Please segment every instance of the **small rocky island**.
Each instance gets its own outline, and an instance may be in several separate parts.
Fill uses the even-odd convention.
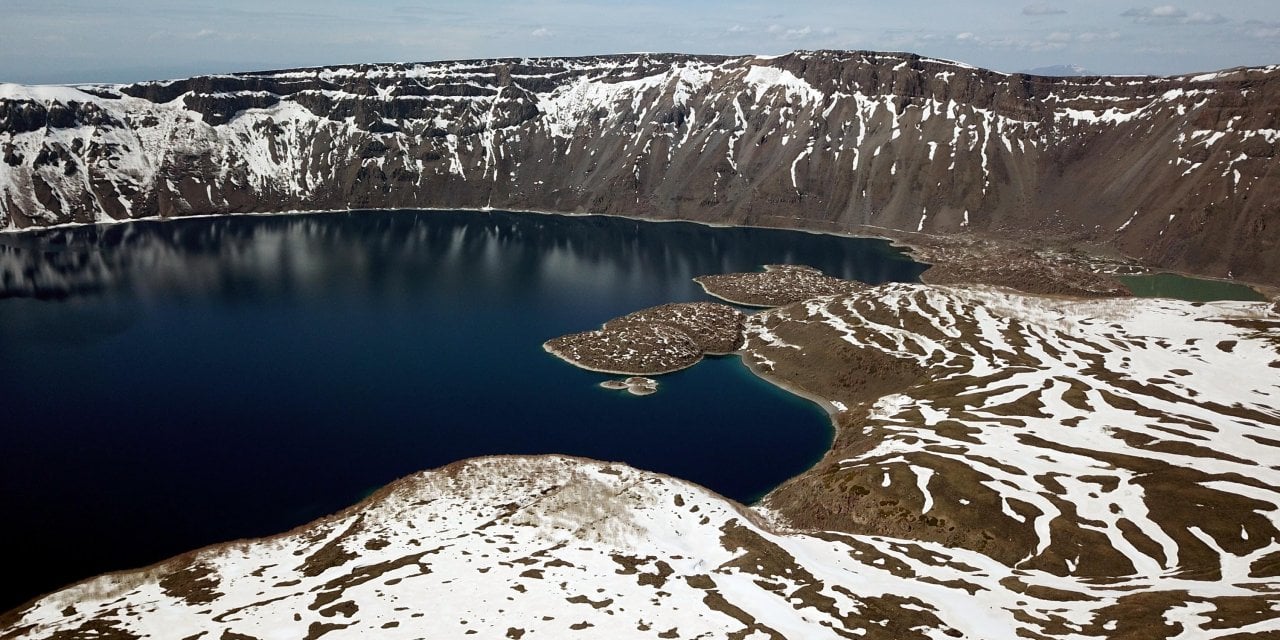
[[[645,396],[650,395],[656,392],[658,387],[658,382],[651,378],[639,376],[633,376],[619,380],[610,380],[600,383],[600,387],[611,390],[624,390],[632,395],[641,396]]]
[[[694,279],[708,294],[736,305],[765,308],[773,308],[817,297],[855,293],[866,289],[870,286],[860,282],[827,276],[817,269],[801,265],[766,265],[763,272],[736,273],[702,276]]]
[[[544,342],[544,349],[576,366],[597,372],[640,376],[674,372],[696,364],[705,355],[724,355],[738,350],[743,342],[745,314],[727,305],[708,302],[667,304],[642,310],[606,322],[601,329],[563,336]]]

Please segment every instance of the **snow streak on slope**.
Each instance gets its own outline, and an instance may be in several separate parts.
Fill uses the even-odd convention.
[[[356,638],[478,637],[775,638],[1012,638],[1022,633],[1085,637],[1103,634],[1116,623],[1105,609],[1125,595],[1151,587],[1142,581],[1111,587],[1005,567],[984,556],[925,543],[841,534],[807,535],[772,531],[753,515],[694,485],[621,466],[558,457],[478,459],[401,480],[355,509],[281,537],[206,549],[146,570],[97,578],[40,600],[0,630],[34,638],[100,633],[114,637],[303,637]],[[1188,611],[1211,612],[1224,597],[1250,593],[1248,587],[1178,583],[1204,601]],[[1187,614],[1188,631],[1209,621]]]
[[[1202,255],[1171,238],[1184,237],[1242,253],[1233,273],[1268,272],[1273,256],[1264,234],[1254,234],[1280,187],[1272,167],[1280,145],[1273,104],[1280,100],[1280,73],[1265,67],[1207,76],[1138,79],[1008,76],[912,55],[823,51],[770,58],[664,55],[492,60],[291,70],[117,86],[49,87],[0,86],[0,228],[223,212],[447,206],[574,210],[838,229],[864,224],[924,232],[1035,230],[1053,235],[1091,234],[1129,250],[1200,260]],[[1158,215],[1121,227],[1133,210],[1183,212],[1174,223],[1157,225]]]
[[[850,348],[916,364],[924,373],[920,383],[849,412],[842,424],[865,435],[866,446],[832,457],[825,478],[862,487],[868,504],[895,504],[936,519],[914,535],[946,541],[956,528],[983,531],[984,537],[951,540],[1023,568],[1139,583],[1202,584],[1197,588],[1258,590],[1275,598],[1280,587],[1280,404],[1280,321],[1264,303],[1191,303],[1168,300],[1111,299],[1088,302],[1023,296],[998,290],[893,285],[850,296],[818,299],[757,315],[748,328],[748,348],[759,362],[778,362],[799,343],[809,349]],[[873,509],[854,518],[849,528],[876,530]]]

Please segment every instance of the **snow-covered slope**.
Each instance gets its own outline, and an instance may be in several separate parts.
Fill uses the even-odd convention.
[[[1238,584],[1141,577],[1110,585],[1009,568],[979,554],[931,544],[856,535],[778,533],[761,524],[760,519],[694,485],[616,465],[556,457],[479,459],[401,480],[358,508],[282,537],[206,549],[144,571],[97,578],[41,600],[5,628],[23,637],[396,638],[573,638],[1013,638],[1021,632],[1066,637],[1106,636],[1131,621],[1115,604],[1136,596],[1172,597],[1187,601],[1166,614],[1189,637],[1213,625],[1214,610],[1253,597],[1264,580],[1233,575]],[[1232,627],[1259,630],[1277,628],[1266,619]]]
[[[403,479],[349,510],[282,536],[208,548],[144,570],[99,577],[56,593],[0,618],[0,638],[121,637],[279,638],[325,637],[926,638],[1170,638],[1273,637],[1280,629],[1280,318],[1266,303],[1196,303],[1129,299],[1086,301],[1021,295],[1001,290],[887,285],[766,311],[748,321],[747,360],[761,371],[834,406],[839,429],[833,450],[819,466],[771,494],[761,511],[750,511],[689,483],[612,464],[560,457],[495,457],[468,461]]]
[[[785,378],[812,363],[796,351],[837,352],[849,367],[862,360],[912,368],[915,378],[889,395],[868,397],[829,379],[809,390],[842,403],[841,432],[832,454],[816,469],[771,495],[767,502],[806,525],[901,535],[975,549],[1013,566],[1081,576],[1230,582],[1263,577],[1273,598],[1280,587],[1280,329],[1280,320],[1265,303],[1193,303],[1169,300],[1115,299],[1084,301],[1031,297],[999,290],[891,285],[853,296],[817,299],[757,315],[748,326],[748,348],[756,365]]]
[[[368,65],[241,74],[119,86],[46,87],[0,86],[0,228],[20,228],[60,223],[204,213],[388,207],[493,207],[597,212],[835,230],[863,225],[941,233],[961,231],[1109,244],[1160,265],[1273,282],[1280,265],[1275,219],[1280,181],[1274,169],[1280,136],[1280,66],[1167,78],[1055,78],[1001,74],[915,55],[862,52],[803,52],[774,58],[636,54],[590,58],[487,60],[405,65]]]

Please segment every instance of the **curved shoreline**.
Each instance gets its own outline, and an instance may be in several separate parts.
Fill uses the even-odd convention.
[[[714,293],[707,289],[706,285],[695,278],[694,281],[701,287],[705,294],[733,305],[754,309],[763,310],[774,308],[770,306],[750,303],[735,300],[720,294]]]
[[[759,369],[758,365],[747,362],[746,358],[741,356],[750,352],[743,350],[738,353],[743,366],[752,374],[776,387],[796,396],[814,403],[827,412],[833,435],[838,428],[834,418],[844,410],[835,406],[832,401],[802,390]],[[823,455],[829,453],[831,449],[829,445]],[[767,496],[779,487],[776,487],[765,494]],[[799,474],[807,473],[812,467]],[[780,487],[791,478],[778,485]]]
[[[738,355],[749,372],[779,389],[817,404],[827,411],[833,440],[841,432],[836,416],[847,409],[838,407],[833,402],[798,389],[773,375],[767,373],[753,359],[747,360],[744,355],[754,352],[745,348],[724,355]],[[310,528],[361,509],[419,477],[424,472],[418,472],[384,486],[359,502],[332,515],[323,517],[280,534],[249,540],[254,541],[272,540]],[[58,593],[84,583],[106,576],[121,575],[143,580],[150,579],[156,570],[161,570],[173,563],[207,552],[211,549],[234,549],[237,545],[244,544],[247,540],[238,540],[230,542],[218,543],[179,555],[142,569],[114,572],[86,580],[50,593]],[[778,531],[787,527],[773,520],[772,513],[766,509],[757,510],[761,502],[777,491],[779,485],[753,504],[743,504],[726,498],[726,502],[743,512],[752,513],[758,522],[766,522],[769,530]],[[494,458],[552,457],[558,454],[546,454],[542,456],[485,456],[460,460],[438,468],[442,471],[479,459]],[[651,375],[593,369],[568,361],[565,357],[544,345],[544,350],[577,367],[603,373],[626,375]],[[45,594],[8,613],[0,611],[0,620],[19,612],[49,595]],[[788,480],[783,480],[783,484],[814,469],[812,465]],[[832,444],[828,444],[821,456],[832,454]],[[117,587],[124,589],[127,582],[123,581]],[[714,491],[695,485],[713,495]],[[671,371],[679,371],[695,363]],[[599,462],[584,458],[579,458],[584,461]]]
[[[564,362],[577,368],[598,373],[614,375],[639,376],[649,376],[664,375],[684,370],[690,368],[703,360],[706,355],[717,355],[715,354],[705,354],[690,364],[676,368],[661,371],[651,372],[643,372],[603,369],[589,366],[576,362],[544,343],[543,346],[544,351],[553,355]]]
[[[1076,618],[1069,619],[1070,624],[1085,629],[1089,632],[1075,630],[1080,637],[1094,637],[1103,638],[1118,637],[1124,633],[1116,634],[1112,621],[1119,620],[1126,625],[1145,624],[1144,617],[1130,618],[1135,607],[1147,617],[1154,617],[1155,624],[1159,623],[1161,616],[1167,616],[1169,611],[1179,611],[1184,609],[1188,603],[1206,602],[1211,603],[1221,611],[1237,611],[1241,609],[1225,609],[1217,603],[1239,603],[1242,596],[1251,599],[1243,600],[1251,606],[1255,603],[1263,609],[1258,609],[1265,614],[1266,608],[1270,601],[1266,598],[1273,592],[1267,590],[1268,585],[1262,581],[1268,576],[1258,576],[1253,582],[1237,584],[1229,583],[1225,575],[1226,566],[1223,566],[1224,576],[1217,578],[1188,577],[1167,573],[1138,574],[1135,570],[1131,575],[1122,576],[1109,580],[1088,573],[1076,573],[1074,566],[1068,566],[1066,573],[1061,574],[1045,569],[1032,568],[1024,570],[1017,565],[1003,560],[994,559],[983,551],[970,549],[969,553],[977,555],[962,556],[992,561],[990,565],[982,564],[974,567],[970,573],[981,578],[989,578],[983,572],[989,572],[991,568],[997,569],[1000,573],[990,578],[993,582],[999,578],[1001,584],[1006,586],[1010,594],[1010,598],[1000,602],[1000,607],[1012,614],[1016,620],[1018,613],[1034,609],[1026,604],[1026,600],[1035,601],[1042,611],[1053,612],[1062,611],[1060,603],[1064,601],[1079,602],[1082,608],[1074,611],[1081,615],[1088,614],[1091,626],[1083,627],[1073,622]],[[587,459],[550,454],[545,456],[485,456],[458,461],[438,468],[434,471],[418,472],[390,483],[354,505],[346,508],[334,515],[324,517],[285,533],[252,540],[249,543],[273,540],[317,526],[323,526],[334,519],[353,512],[358,512],[384,498],[398,495],[397,491],[404,489],[413,490],[421,480],[434,473],[446,475],[452,478],[462,466],[477,460],[494,459],[506,459],[517,460],[525,458],[564,458],[571,462],[575,460],[596,470],[600,473],[614,475],[620,470],[611,463],[598,462]],[[156,572],[173,571],[182,566],[169,564],[202,559],[198,556],[204,553],[233,552],[247,542],[242,540],[225,543],[214,544],[196,551],[189,552],[140,570],[127,571],[104,575],[121,577],[104,580],[106,588],[91,595],[105,601],[126,592],[130,584],[139,580],[146,581],[154,581],[160,579]],[[936,594],[932,590],[923,597],[926,607],[931,607],[934,612],[948,612],[960,619],[972,614],[969,606],[976,605],[980,608],[992,602],[988,593],[984,593],[978,598],[978,591],[996,593],[987,587],[987,582],[972,583],[964,580],[964,576],[958,581],[947,582],[938,580],[936,575],[923,575],[907,571],[903,578],[908,581],[915,580],[927,583],[926,589],[933,589],[939,586],[945,586],[955,590],[968,592],[971,599],[960,601],[971,605],[956,605],[954,600],[948,608],[941,604],[949,601],[939,594],[935,600],[930,598]],[[826,542],[836,542],[837,537],[843,539],[844,535],[839,528],[829,536],[825,536],[821,533],[804,533],[824,531],[828,529],[798,525],[794,528],[787,526],[785,518],[776,511],[768,508],[753,507],[749,508],[731,500],[725,500],[730,512],[739,514],[765,531],[774,533],[797,532],[810,538]],[[895,542],[902,542],[926,554],[930,550],[928,538],[922,539],[908,535],[901,535],[893,533],[847,534],[851,540],[856,535],[861,542],[869,540],[876,542],[882,541],[903,556],[919,561],[919,557],[894,547]],[[757,566],[761,576],[768,580],[767,571],[775,571],[767,562],[762,565],[755,565],[761,557],[770,558],[767,554],[762,556],[749,554],[759,551],[760,547],[746,546],[741,538],[726,538],[721,537],[721,544],[734,553],[743,548],[749,553],[744,557],[744,566]],[[71,590],[61,601],[55,601],[55,604],[45,608],[47,615],[56,618],[57,607],[87,590],[83,588],[78,592],[74,590],[77,586],[92,582],[96,578],[91,578],[51,593],[56,594]],[[812,396],[796,392],[788,384],[774,380],[759,368],[745,362],[752,373],[777,387],[789,392],[813,400]],[[0,612],[0,629],[4,628],[6,622],[21,620],[21,616],[32,604],[44,599],[47,595],[36,599],[9,613]],[[857,587],[864,584],[865,572],[848,582],[828,579],[827,584],[844,586],[861,597],[865,594]],[[925,561],[925,566],[941,566],[951,570],[958,566],[948,560],[951,556],[935,556]],[[902,484],[909,491],[915,491],[917,487],[926,494],[926,501],[930,495],[942,496],[947,494],[940,493],[932,494],[928,493],[928,479],[921,485],[912,482],[898,483],[899,478],[895,477],[895,486]],[[1227,633],[1233,630],[1253,628],[1250,619],[1234,619],[1234,627],[1224,628],[1223,633]],[[862,564],[873,570],[884,561],[871,556],[864,559]],[[686,481],[680,481],[687,486],[706,492],[707,495],[718,496],[715,492]],[[1218,624],[1218,620],[1210,618],[1203,622],[1195,622],[1203,629],[1212,627]],[[850,545],[848,550],[841,549],[841,553],[861,555],[860,546]],[[310,550],[319,547],[320,540],[312,540],[306,548]],[[670,510],[671,499],[660,502],[655,501],[651,504],[657,506],[666,505]],[[731,604],[738,605],[748,600],[740,598],[728,600]],[[684,499],[678,496],[673,503],[678,507],[684,506]],[[336,565],[328,565],[326,569],[343,565],[349,559],[340,559]],[[308,595],[288,594],[292,597],[297,596],[299,602],[312,596]],[[977,518],[990,517],[990,513],[978,510]],[[360,569],[359,565],[346,565],[353,570],[347,575],[356,575],[355,570]],[[731,533],[727,527],[717,529],[728,537]],[[537,477],[531,474],[525,474],[514,479]],[[681,567],[677,567],[678,578],[688,577],[681,573]],[[1060,578],[1063,582],[1049,582],[1053,576]],[[1037,576],[1038,580],[1021,580],[1029,576]],[[998,637],[1016,637],[1013,633],[999,635]],[[755,353],[744,348],[738,354]],[[620,601],[629,606],[632,601],[619,598]],[[1103,591],[1090,590],[1093,585],[1099,586]],[[1024,628],[1020,626],[1015,625],[1010,627],[1011,631]],[[314,593],[318,590],[314,588],[306,590],[306,594]],[[342,534],[333,540],[342,541],[346,534]],[[357,600],[361,606],[372,600]],[[1045,627],[1035,627],[1033,622],[1032,631],[1045,629]],[[1193,588],[1186,588],[1193,580],[1197,586]],[[793,557],[800,558],[803,554],[792,552]],[[576,467],[572,470],[573,474],[585,467]],[[231,611],[238,612],[248,607],[239,607]],[[1173,637],[1172,633],[1163,636],[1155,635],[1151,637]],[[957,550],[967,549],[962,545],[953,547]],[[888,475],[884,475],[886,479],[883,486],[888,487]],[[790,611],[785,600],[782,609]],[[1223,558],[1227,557],[1227,552],[1219,550]],[[955,577],[955,573],[947,573],[944,577]],[[436,537],[435,540],[450,540],[446,537]],[[606,560],[603,564],[609,569],[613,569]],[[589,542],[584,542],[582,546],[595,546]],[[1230,586],[1229,590],[1221,591],[1222,586]],[[933,287],[921,287],[925,289],[948,289]],[[487,528],[490,524],[486,524],[475,531]],[[921,515],[930,511],[927,505]],[[625,571],[628,565],[619,562]],[[585,605],[595,602],[589,598]],[[500,589],[501,582],[496,585],[495,590]],[[1063,586],[1066,590],[1056,589],[1059,585]],[[703,565],[699,564],[693,571],[698,570]],[[479,573],[486,573],[489,569],[483,569]],[[1248,592],[1252,586],[1260,587]],[[472,492],[471,496],[484,495]],[[112,606],[116,603],[108,603],[103,606]],[[889,555],[891,560],[899,555]],[[828,446],[828,454],[832,451],[832,447]],[[786,591],[781,591],[785,596],[790,594]],[[626,465],[621,471],[626,474]],[[499,634],[503,625],[498,625]],[[660,612],[658,619],[664,620]],[[500,504],[497,500],[490,505]],[[1008,568],[1008,575],[1002,572]],[[531,578],[542,579],[540,575]],[[971,592],[969,586],[976,586]],[[879,477],[878,473],[874,478],[878,481]],[[1249,531],[1242,526],[1241,531]],[[267,565],[263,570],[269,567],[278,565]],[[589,586],[596,583],[586,582]],[[856,426],[851,432],[857,432]],[[397,575],[396,583],[401,579]],[[611,599],[605,605],[615,601]],[[1185,625],[1182,629],[1191,629]],[[416,547],[416,540],[411,543]],[[799,563],[803,568],[806,563]],[[521,503],[511,502],[517,506]],[[366,548],[377,550],[366,545]],[[969,504],[965,500],[961,504]],[[293,555],[301,555],[297,551]],[[476,578],[482,582],[484,578]],[[642,576],[639,580],[647,580]],[[374,620],[372,624],[382,620]],[[671,477],[658,475],[665,478]],[[846,397],[838,395],[834,397]]]
[[[922,258],[924,244],[910,241],[909,236],[914,235],[945,239],[952,236],[932,235],[871,225],[858,225],[858,231],[838,230],[822,230],[798,226],[723,223],[679,218],[650,218],[611,213],[514,208],[474,207],[418,207],[323,209],[206,213],[177,216],[153,216],[124,219],[114,219],[91,222],[70,222],[51,225],[0,229],[0,235],[34,233],[44,230],[70,229],[92,226],[126,224],[134,222],[158,222],[229,217],[259,217],[383,211],[391,212],[432,211],[455,211],[481,213],[502,212],[573,217],[605,217],[642,222],[665,223],[690,223],[712,228],[740,228],[791,231],[823,236],[883,240],[915,261],[930,268],[939,264]],[[1270,300],[1280,299],[1280,283],[1272,284],[1219,277],[1166,267],[1154,266],[1137,263],[1143,270],[1139,275],[1153,274],[1161,272],[1248,286]],[[966,232],[955,236],[987,241],[1020,244],[1012,240],[983,236]],[[927,268],[919,278],[922,283],[929,284]],[[1119,254],[1121,259],[1134,261],[1138,259],[1126,254]],[[1085,251],[1088,256],[1106,258],[1102,254]],[[729,301],[733,304],[755,308],[768,308],[745,304]],[[1121,275],[1110,272],[1097,272],[1108,276]]]

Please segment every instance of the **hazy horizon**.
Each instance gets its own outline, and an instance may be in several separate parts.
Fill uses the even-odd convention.
[[[1280,63],[1280,4],[1267,0],[1239,0],[1229,5],[1201,0],[1156,5],[1090,0],[1043,2],[978,0],[959,6],[934,0],[917,0],[888,6],[866,0],[837,3],[800,1],[781,10],[772,2],[712,0],[691,7],[669,0],[627,4],[612,0],[510,2],[493,0],[460,6],[405,1],[389,7],[363,0],[355,2],[285,0],[268,6],[237,0],[222,3],[186,2],[179,5],[150,0],[110,4],[73,0],[11,0],[0,25],[0,82],[41,83],[128,82],[205,74],[344,64],[487,58],[600,55],[641,51],[736,55],[776,55],[799,49],[861,49],[910,52],[1007,72],[1059,65],[1079,65],[1099,74],[1166,75]]]

